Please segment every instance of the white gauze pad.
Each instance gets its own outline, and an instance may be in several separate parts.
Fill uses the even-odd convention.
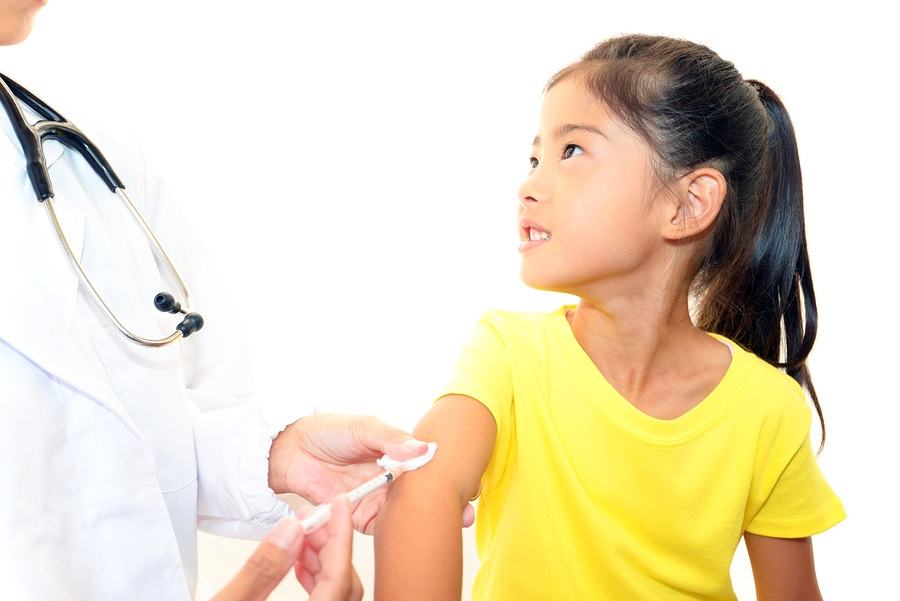
[[[399,468],[404,471],[409,471],[417,469],[428,463],[434,457],[438,443],[432,442],[427,443],[428,449],[426,453],[418,457],[405,461],[394,460],[386,455],[376,461],[377,465],[387,470]]]

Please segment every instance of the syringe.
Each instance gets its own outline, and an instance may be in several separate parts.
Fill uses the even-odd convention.
[[[348,501],[353,504],[372,492],[387,484],[405,472],[415,470],[429,462],[433,457],[436,451],[437,443],[428,443],[428,449],[426,453],[420,456],[404,462],[394,460],[385,455],[375,463],[387,470],[383,473],[364,483],[347,493]],[[331,516],[331,503],[326,503],[316,507],[313,512],[301,520],[301,525],[305,533],[309,533],[319,528],[326,523]]]

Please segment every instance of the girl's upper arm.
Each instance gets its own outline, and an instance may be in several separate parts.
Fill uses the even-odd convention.
[[[408,599],[451,600],[458,601],[461,595],[462,545],[460,515],[467,502],[477,494],[480,479],[490,460],[496,436],[496,424],[489,410],[477,400],[461,395],[448,395],[438,400],[415,428],[414,435],[421,440],[437,442],[437,452],[430,462],[418,470],[404,474],[391,484],[388,496],[375,525],[375,549],[376,555],[375,598],[395,601]]]
[[[433,465],[430,476],[444,478],[446,483],[454,486],[465,503],[477,494],[479,483],[492,455],[497,431],[496,423],[490,411],[480,402],[467,396],[450,394],[439,399],[419,422],[413,433],[420,440],[438,442],[438,450],[429,465]]]
[[[821,601],[822,597],[816,579],[811,538],[778,538],[763,536],[745,532],[744,537],[753,572],[758,601]]]

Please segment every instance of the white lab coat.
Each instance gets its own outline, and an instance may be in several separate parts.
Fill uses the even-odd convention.
[[[36,202],[26,174],[21,149],[4,112],[0,111],[0,528],[0,599],[185,600],[194,595],[197,574],[196,529],[258,539],[290,509],[267,486],[267,459],[272,439],[284,426],[266,419],[251,399],[248,357],[229,300],[241,286],[226,287],[214,276],[202,250],[185,226],[182,215],[136,148],[120,144],[73,118],[101,149],[152,226],[184,278],[207,325],[190,338],[162,348],[144,348],[124,339],[93,305],[80,286],[43,207]],[[156,311],[151,300],[159,290],[178,291],[160,276],[146,239],[123,206],[79,156],[50,141],[44,146],[56,195],[55,206],[71,244],[102,296],[124,323],[138,334],[150,337],[171,333],[179,318]],[[248,321],[258,308],[244,306]]]

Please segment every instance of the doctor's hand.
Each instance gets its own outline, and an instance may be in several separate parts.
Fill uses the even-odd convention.
[[[317,414],[300,419],[289,426],[273,440],[269,461],[269,486],[277,493],[295,493],[318,505],[339,493],[346,492],[383,472],[374,462],[384,454],[398,460],[407,460],[427,453],[427,443],[416,440],[408,433],[388,425],[373,417],[331,414]],[[353,511],[353,523],[356,530],[371,535],[375,520],[387,494],[386,486],[361,499]],[[470,504],[463,511],[462,524],[465,528],[474,522],[474,510]]]
[[[214,597],[212,601],[261,601],[267,598],[293,566],[298,579],[310,595],[310,601],[360,601],[363,591],[362,586],[351,564],[352,544],[351,510],[345,496],[338,496],[332,503],[331,519],[318,530],[305,537],[298,519],[291,516],[283,518],[265,538],[247,562],[234,578],[221,592]]]
[[[323,527],[309,534],[304,543],[299,560],[295,564],[295,573],[302,586],[310,594],[309,601],[359,601],[363,594],[363,587],[351,563],[353,528],[351,520],[351,509],[346,496],[341,494],[332,501],[331,518]]]

